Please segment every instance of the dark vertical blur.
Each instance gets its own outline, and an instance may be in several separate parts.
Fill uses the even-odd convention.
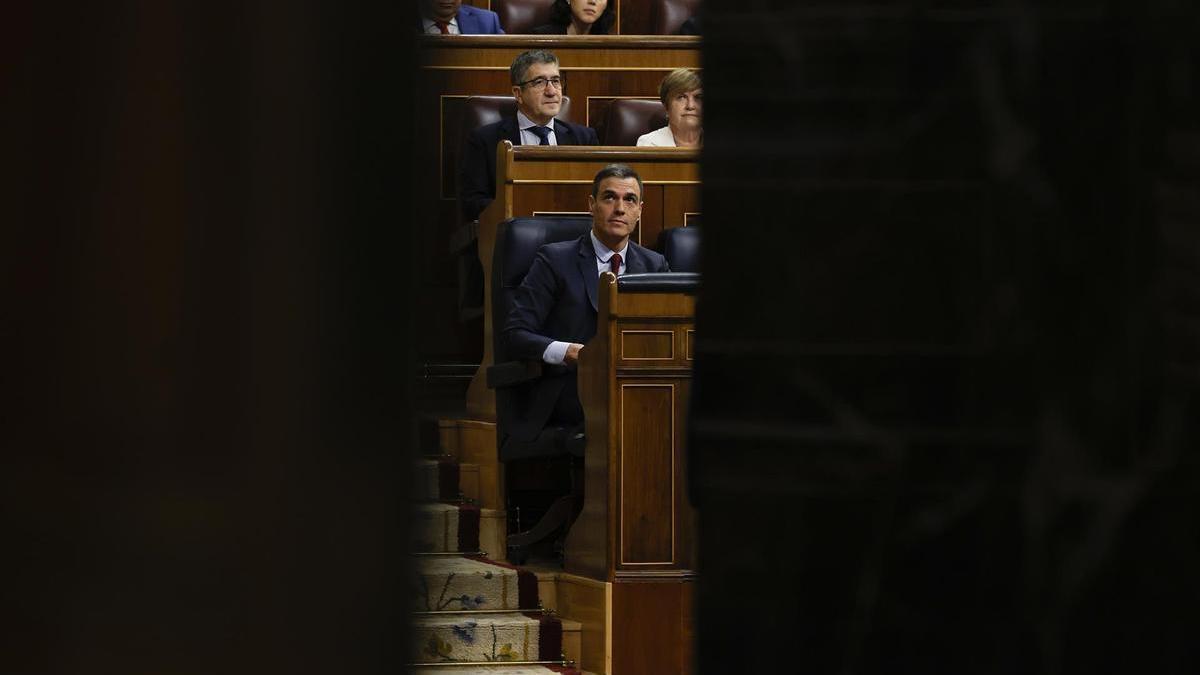
[[[706,146],[704,150],[705,260],[691,434],[693,493],[701,519],[698,654],[701,672],[990,673],[1191,672],[1200,656],[1200,436],[1200,54],[1195,3],[1076,1],[1063,3],[932,1],[897,3],[705,0]]]
[[[136,673],[397,672],[402,661],[404,538],[404,456],[412,447],[409,291],[407,187],[412,45],[400,3],[382,13],[340,3],[224,2],[124,2],[16,9],[3,22],[5,184],[3,188],[4,388],[13,399],[2,411],[4,556],[16,568],[7,578],[1,671]]]

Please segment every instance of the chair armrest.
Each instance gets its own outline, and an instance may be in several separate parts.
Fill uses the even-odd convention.
[[[541,377],[543,373],[543,363],[539,361],[510,361],[488,366],[486,373],[486,380],[488,388],[493,389],[521,384]]]

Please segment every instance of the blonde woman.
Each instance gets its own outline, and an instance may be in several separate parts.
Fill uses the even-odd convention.
[[[678,69],[673,71],[664,78],[660,86],[660,98],[668,116],[668,125],[638,138],[636,146],[669,147],[700,147],[702,142],[702,91],[700,76],[689,69]]]

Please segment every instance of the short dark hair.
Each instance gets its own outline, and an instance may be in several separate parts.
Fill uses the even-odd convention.
[[[600,170],[595,176],[593,180],[592,191],[592,197],[597,199],[600,183],[607,178],[632,178],[636,179],[639,189],[639,202],[644,195],[643,183],[639,174],[630,166],[623,164],[609,164]]]
[[[517,56],[510,67],[510,78],[513,86],[519,86],[524,80],[527,72],[530,66],[536,63],[553,64],[557,66],[559,62],[557,58],[552,52],[545,50],[528,50]]]

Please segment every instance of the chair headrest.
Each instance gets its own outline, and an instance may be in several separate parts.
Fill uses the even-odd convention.
[[[501,223],[494,252],[493,268],[498,275],[496,287],[500,289],[519,286],[532,264],[538,248],[545,244],[576,239],[588,232],[592,224],[591,216],[534,216],[513,218]]]
[[[660,101],[643,99],[617,99],[608,106],[601,142],[603,145],[626,146],[636,145],[637,137],[663,127],[667,124],[666,112]]]
[[[473,130],[485,125],[499,121],[504,116],[515,116],[517,108],[515,99],[509,94],[508,96],[471,96],[465,99],[462,116],[462,129],[464,138]],[[570,98],[564,95],[558,118],[570,121]]]
[[[699,273],[675,272],[658,273],[627,274],[618,277],[618,293],[642,293],[665,292],[694,294],[699,290],[700,277]]]
[[[663,231],[660,236],[663,253],[672,271],[679,272],[699,272],[699,264],[701,241],[699,227],[694,226],[671,228]]]
[[[492,0],[490,9],[497,13],[501,25],[507,34],[528,34],[530,30],[536,27],[550,23],[553,14],[552,10],[555,0]]]
[[[683,23],[691,16],[695,15],[699,8],[701,0],[653,0],[651,10],[653,32],[657,35],[672,35],[678,32]]]

